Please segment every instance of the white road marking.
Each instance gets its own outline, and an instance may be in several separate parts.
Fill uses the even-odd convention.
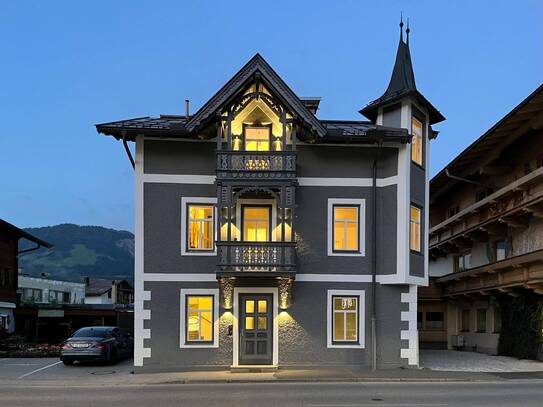
[[[8,358],[2,358],[1,360],[0,358],[0,362],[3,361],[10,359]]]
[[[361,404],[357,403],[358,404],[336,404],[338,403],[330,404],[309,404],[308,407],[365,407],[369,406],[390,407],[436,407],[449,406],[449,404],[445,404],[441,403],[437,404],[433,403],[429,404],[422,403],[382,403],[378,401],[374,402]]]
[[[61,361],[59,361],[41,368],[35,370],[18,377],[18,379],[21,379],[28,376],[38,372],[46,369],[57,365],[63,362]]]

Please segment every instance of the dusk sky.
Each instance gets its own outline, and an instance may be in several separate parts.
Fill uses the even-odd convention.
[[[244,2],[232,1],[102,1],[83,2],[37,1],[3,2],[0,12],[0,76],[0,107],[2,122],[0,133],[0,217],[23,228],[66,223],[103,226],[134,231],[134,175],[121,143],[97,133],[93,124],[136,117],[184,113],[184,99],[190,99],[193,113],[255,54],[259,51],[299,96],[321,96],[320,119],[364,119],[356,111],[382,94],[389,81],[398,42],[400,11],[411,20],[411,52],[418,88],[448,119],[435,127],[441,134],[431,147],[431,172],[432,176],[540,85],[543,81],[543,1],[301,1]]]

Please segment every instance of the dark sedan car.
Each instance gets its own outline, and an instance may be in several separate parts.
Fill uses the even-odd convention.
[[[66,365],[70,365],[77,361],[100,361],[113,363],[122,358],[132,356],[133,350],[133,340],[132,336],[129,332],[117,327],[96,326],[82,328],[77,331],[68,339],[64,343],[61,350],[60,357],[61,361]]]

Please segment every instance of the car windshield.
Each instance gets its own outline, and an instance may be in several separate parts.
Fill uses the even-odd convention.
[[[73,336],[74,337],[98,337],[102,338],[106,337],[106,336],[110,330],[109,328],[99,327],[95,327],[91,328],[83,328],[77,331]]]

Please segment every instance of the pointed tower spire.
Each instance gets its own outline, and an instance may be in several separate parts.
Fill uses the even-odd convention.
[[[403,25],[404,27],[403,18],[403,12],[401,12],[401,17],[399,26],[400,28],[400,41],[403,41]]]
[[[428,109],[431,117],[431,125],[445,119],[424,97],[417,89],[415,81],[415,77],[411,59],[409,44],[409,38],[410,28],[408,19],[406,29],[407,43],[403,41],[403,15],[402,13],[400,24],[400,39],[397,50],[395,62],[390,80],[387,88],[383,95],[360,110],[361,113],[372,121],[376,120],[379,107],[390,104],[409,95],[416,95]]]

